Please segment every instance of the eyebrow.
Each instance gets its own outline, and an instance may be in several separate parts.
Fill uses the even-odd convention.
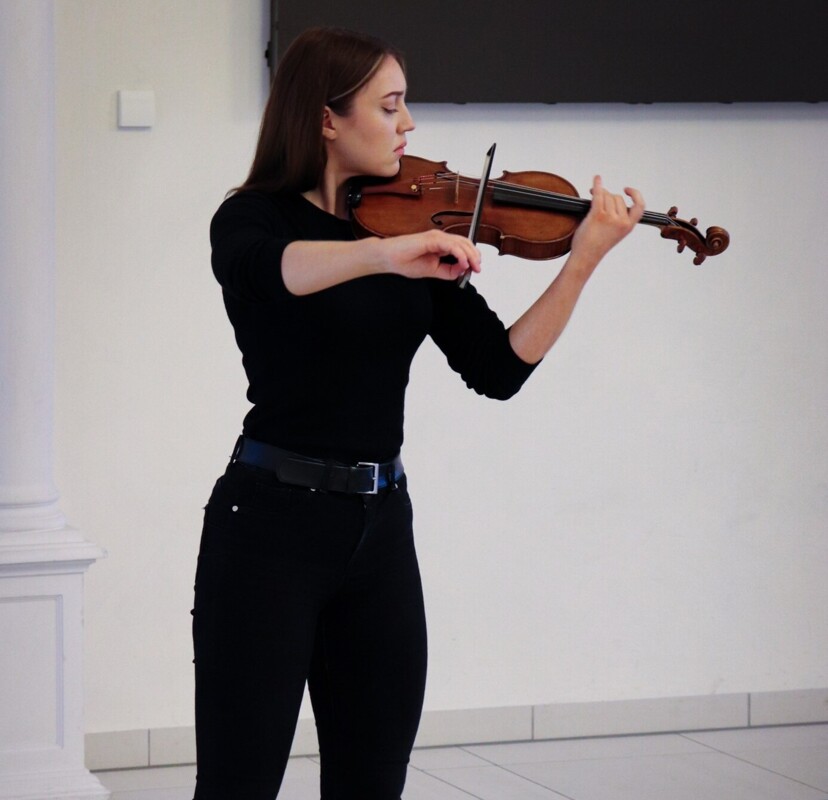
[[[405,91],[392,91],[383,96],[382,99],[384,99],[390,97],[401,97],[405,95]]]

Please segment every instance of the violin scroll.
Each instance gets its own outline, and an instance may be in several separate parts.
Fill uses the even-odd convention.
[[[696,255],[692,262],[697,266],[703,263],[707,256],[715,256],[722,252],[728,247],[730,240],[728,232],[723,228],[716,226],[708,227],[704,236],[696,227],[698,221],[694,217],[688,222],[677,217],[678,209],[674,205],[667,213],[669,220],[668,224],[661,226],[661,234],[663,238],[672,239],[678,242],[677,251],[681,252],[688,246]]]

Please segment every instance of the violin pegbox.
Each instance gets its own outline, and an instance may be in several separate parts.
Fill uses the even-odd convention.
[[[729,246],[729,234],[722,228],[715,226],[708,227],[704,236],[696,227],[698,220],[694,217],[688,222],[677,217],[678,211],[677,207],[673,205],[668,211],[665,219],[666,223],[661,228],[661,237],[677,241],[677,250],[680,254],[687,246],[696,254],[693,263],[698,266],[703,263],[707,256],[714,256],[724,251]]]

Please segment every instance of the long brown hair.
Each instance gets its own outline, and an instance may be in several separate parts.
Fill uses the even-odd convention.
[[[391,45],[375,37],[339,28],[320,28],[308,29],[293,41],[281,58],[262,119],[256,152],[248,177],[236,191],[252,190],[305,192],[315,188],[320,183],[326,162],[326,154],[322,134],[322,118],[325,105],[341,116],[349,113],[355,94],[371,79],[387,56],[392,56],[405,69],[402,55]]]

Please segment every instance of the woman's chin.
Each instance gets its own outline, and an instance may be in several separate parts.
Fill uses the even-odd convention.
[[[396,156],[383,170],[379,175],[383,177],[393,177],[397,175],[399,171],[400,167],[400,157]]]

